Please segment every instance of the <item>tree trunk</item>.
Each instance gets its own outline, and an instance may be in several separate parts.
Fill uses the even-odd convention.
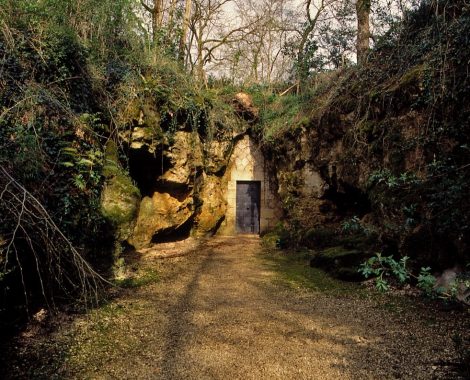
[[[368,53],[370,46],[369,42],[370,38],[370,12],[371,4],[370,0],[357,0],[356,4],[357,20],[357,60],[358,64],[362,64],[366,62]]]
[[[152,39],[155,45],[157,44],[158,40],[158,32],[162,26],[163,20],[163,12],[164,14],[163,5],[164,5],[163,0],[153,0],[153,7],[149,6],[144,0],[141,0],[141,4],[146,11],[150,13],[152,22]]]
[[[172,0],[171,3],[168,16],[168,27],[169,31],[168,32],[171,38],[173,37],[174,27],[174,22],[177,0]]]
[[[157,19],[155,11],[155,8],[153,8],[152,15],[152,39],[155,44],[157,40]]]
[[[157,28],[159,29],[161,28],[163,24],[164,8],[164,4],[163,0],[155,0],[155,6],[156,12],[155,10],[157,22]]]
[[[190,21],[191,13],[192,0],[185,0],[185,11],[183,21],[183,26],[180,40],[179,49],[179,58],[180,62],[184,63],[185,59],[186,49],[186,43],[189,26]]]
[[[156,45],[158,42],[158,33],[162,26],[163,20],[163,0],[154,0],[154,5],[152,9],[152,20],[153,36],[153,40]]]
[[[197,46],[197,72],[196,74],[199,79],[199,80],[203,81],[205,77],[204,66],[203,47],[204,49],[203,38],[203,27],[201,26],[202,22],[200,19],[198,23],[200,25],[199,26],[196,38]]]
[[[298,53],[297,58],[297,94],[299,94],[301,87],[304,83],[308,77],[308,69],[306,60],[305,55],[305,48],[308,38],[309,34],[313,31],[314,28],[310,26],[304,31],[302,35]]]

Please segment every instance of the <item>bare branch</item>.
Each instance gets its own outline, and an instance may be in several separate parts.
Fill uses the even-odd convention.
[[[24,259],[20,255],[16,247],[19,236],[28,243],[30,253],[35,261],[42,292],[46,301],[50,298],[47,294],[43,279],[43,274],[47,273],[48,278],[53,280],[65,292],[78,290],[83,301],[87,303],[91,300],[97,300],[99,285],[105,283],[113,285],[95,271],[77,250],[53,220],[47,211],[38,199],[15,179],[4,167],[0,165],[0,184],[3,188],[0,194],[0,208],[16,220],[15,225],[8,237],[9,242],[6,248],[1,251],[4,256],[5,265],[7,265],[10,253],[13,252],[22,277]],[[39,252],[35,249],[39,247]]]

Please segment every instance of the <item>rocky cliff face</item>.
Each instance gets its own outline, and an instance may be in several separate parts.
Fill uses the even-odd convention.
[[[246,133],[256,112],[248,95],[244,94],[242,101],[237,98],[224,110],[198,110],[196,116],[183,109],[179,114],[162,113],[151,99],[146,98],[125,107],[126,117],[125,122],[129,127],[118,136],[128,158],[128,172],[127,176],[118,162],[117,153],[109,154],[110,173],[105,173],[107,180],[102,196],[103,215],[115,225],[117,240],[126,241],[137,249],[143,248],[155,242],[192,235],[202,236],[215,233],[225,216],[227,206],[224,192],[227,182],[225,177],[230,158],[235,142]]]

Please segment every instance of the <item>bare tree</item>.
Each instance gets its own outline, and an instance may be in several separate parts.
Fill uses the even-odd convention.
[[[293,0],[246,0],[237,2],[237,9],[241,22],[246,25],[250,25],[250,32],[245,34],[242,39],[224,47],[221,59],[228,67],[229,77],[235,81],[244,82],[245,84],[258,83],[270,84],[285,79],[291,65],[291,58],[285,54],[284,48],[290,35],[294,32],[297,19]]]
[[[253,26],[257,23],[254,21],[247,23],[240,22],[233,26],[224,21],[226,14],[226,6],[234,0],[193,0],[193,6],[192,13],[189,24],[189,28],[191,32],[190,39],[188,46],[189,51],[188,56],[191,70],[201,80],[206,81],[206,76],[205,69],[208,64],[217,59],[216,52],[222,47],[241,41],[252,32]]]
[[[178,0],[171,0],[171,1],[168,12],[168,19],[167,23],[168,33],[168,39],[171,40],[174,36],[175,22]]]
[[[177,53],[180,61],[199,79],[206,81],[206,71],[216,76],[228,76],[234,80],[246,83],[272,83],[285,80],[294,73],[298,92],[312,71],[336,68],[353,61],[356,54],[358,63],[365,62],[374,33],[383,33],[388,29],[384,20],[389,20],[389,26],[401,18],[410,0],[377,0],[371,4],[371,0],[140,0],[150,30],[151,25],[154,44],[169,48],[172,53]],[[348,16],[344,13],[347,8]]]
[[[321,22],[328,18],[333,17],[329,11],[332,6],[340,0],[320,0],[316,2],[313,0],[306,0],[304,4],[305,8],[306,22],[304,28],[298,31],[300,35],[300,40],[297,49],[298,49],[297,58],[297,76],[298,84],[297,91],[300,92],[300,84],[307,78],[309,69],[306,57],[306,46],[313,33],[315,32]]]

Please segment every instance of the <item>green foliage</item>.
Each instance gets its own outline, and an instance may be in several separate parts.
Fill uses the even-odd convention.
[[[436,283],[436,279],[431,273],[431,268],[429,267],[422,267],[417,279],[418,281],[418,287],[422,289],[427,295],[431,295],[433,293],[434,287]]]
[[[33,0],[21,0],[13,2],[8,0],[2,0],[5,4],[5,16],[13,26],[21,28],[31,28],[35,33],[40,35],[44,28],[59,34],[67,33],[72,37],[78,40],[90,53],[93,60],[97,62],[102,62],[110,59],[121,58],[138,62],[143,57],[138,51],[143,49],[141,40],[138,36],[138,31],[142,30],[141,20],[133,13],[134,0],[105,0],[101,1],[87,0],[78,2],[73,0],[47,0],[38,2]]]
[[[60,165],[64,166],[71,175],[73,184],[81,191],[86,191],[88,187],[93,188],[100,184],[101,180],[101,174],[103,162],[103,151],[94,148],[84,151],[80,151],[73,147],[66,147],[62,149],[61,158],[64,160],[60,162]]]
[[[277,96],[281,92],[258,86],[255,102],[261,110],[262,128],[258,134],[272,165],[279,169],[277,178],[286,215],[286,229],[291,243],[301,242],[301,236],[311,229],[309,214],[298,210],[307,209],[310,201],[299,196],[297,174],[304,163],[311,163],[319,170],[335,166],[337,171],[321,173],[333,193],[336,182],[341,187],[341,182],[353,184],[365,192],[370,204],[376,232],[392,245],[401,246],[414,232],[424,228],[438,240],[445,240],[449,250],[444,254],[438,244],[431,244],[425,252],[402,252],[423,261],[417,265],[449,260],[465,260],[469,257],[470,235],[470,167],[469,163],[470,131],[470,83],[468,79],[470,50],[460,48],[467,45],[470,32],[470,14],[468,6],[457,0],[442,2],[423,1],[398,25],[386,8],[380,9],[382,18],[393,28],[378,40],[366,65],[346,68],[313,76],[311,94]],[[347,220],[342,223],[346,234],[360,229],[359,221]],[[314,55],[318,53],[318,39],[308,47]]]
[[[422,2],[416,11],[411,12],[397,34],[379,44],[376,57],[372,56],[374,68],[362,76],[379,84],[383,80],[385,92],[378,86],[368,86],[374,89],[374,99],[368,98],[368,104],[379,104],[385,101],[394,106],[382,107],[381,116],[369,114],[365,115],[369,120],[388,118],[392,119],[396,115],[402,115],[410,111],[427,121],[417,123],[412,136],[404,137],[400,130],[407,128],[396,122],[387,124],[385,129],[378,132],[376,137],[378,142],[388,140],[387,156],[397,158],[388,168],[380,168],[371,176],[369,184],[377,187],[372,190],[377,196],[377,205],[384,204],[388,219],[394,218],[396,223],[411,227],[422,222],[433,225],[436,231],[456,241],[468,236],[470,203],[466,195],[470,188],[468,172],[469,112],[469,89],[468,74],[461,62],[468,62],[470,52],[460,48],[462,41],[467,40],[470,30],[470,12],[459,1],[451,1],[442,9],[439,3]],[[407,158],[407,166],[414,165],[415,169],[396,176],[403,170],[404,160],[413,150],[423,149],[416,163],[412,158]],[[380,61],[386,55],[394,59],[382,68]],[[393,202],[383,201],[387,198],[394,198]],[[402,220],[398,221],[396,216],[402,214]],[[441,54],[445,45],[446,55]],[[378,145],[378,151],[384,148]]]
[[[0,65],[3,71],[0,86],[0,165],[37,199],[66,238],[95,265],[109,273],[112,269],[114,243],[114,239],[126,239],[129,235],[142,196],[126,173],[126,137],[137,125],[166,148],[178,130],[192,131],[198,138],[209,140],[215,137],[231,139],[234,131],[247,127],[233,113],[231,106],[219,98],[217,89],[206,89],[183,70],[180,64],[173,59],[178,40],[178,25],[174,26],[171,42],[165,30],[160,31],[152,46],[148,45],[147,33],[135,8],[141,6],[134,0],[42,0],[0,0]],[[11,206],[0,197],[0,243],[4,240],[19,252],[16,260],[1,247],[0,254],[2,289],[0,293],[0,311],[6,310],[8,302],[29,303],[19,296],[24,294],[33,299],[42,291],[34,271],[47,271],[47,262],[36,263],[33,258],[48,250],[49,241],[38,239],[28,246],[28,237],[21,228],[16,228],[18,218],[11,214]],[[110,140],[118,143],[112,155],[112,163],[105,159],[104,147]],[[104,209],[102,202],[105,194],[122,195],[111,200]],[[64,249],[63,254],[66,259],[70,250]],[[71,295],[76,289],[63,289]],[[22,282],[23,270],[28,280]]]
[[[150,268],[143,271],[132,276],[121,279],[117,279],[113,282],[115,282],[116,286],[124,288],[137,288],[141,287],[155,283],[159,281],[159,277],[158,272]]]
[[[266,249],[262,257],[266,264],[278,274],[277,282],[285,286],[297,289],[306,289],[321,292],[325,294],[347,296],[356,297],[361,295],[361,289],[354,283],[340,281],[333,278],[322,270],[317,268],[310,267],[308,260],[310,256],[309,252],[274,251]]]
[[[437,296],[444,299],[449,298],[456,299],[460,287],[470,290],[470,280],[460,276],[451,284],[449,290],[442,287],[436,287],[437,279],[431,272],[431,267],[422,267],[416,277],[406,265],[410,257],[404,256],[398,262],[391,256],[384,256],[379,253],[378,253],[360,265],[359,272],[366,278],[374,278],[377,290],[384,292],[390,290],[390,278],[395,278],[401,285],[409,282],[412,278],[416,280],[416,284],[427,296],[432,297]]]
[[[378,252],[376,256],[372,257],[361,265],[359,272],[366,278],[375,277],[376,287],[379,291],[386,292],[390,287],[387,278],[393,275],[402,284],[406,282],[410,278],[410,274],[406,266],[407,262],[409,258],[405,256],[398,261],[394,260],[392,256],[383,256]]]
[[[357,216],[354,216],[349,219],[345,219],[341,224],[341,229],[343,233],[348,234],[355,234],[360,233],[366,235],[369,233],[369,230],[365,227],[362,224],[360,220]]]
[[[275,236],[275,247],[279,249],[285,249],[291,245],[291,237],[289,232],[284,224],[280,223],[278,223],[272,234]]]
[[[470,191],[470,182],[469,180],[470,170],[464,158],[461,164],[456,164],[456,160],[452,158],[447,158],[446,160],[434,161],[429,165],[430,179],[429,187],[426,196],[429,202],[429,207],[435,220],[439,232],[445,234],[457,235],[459,239],[469,235],[470,229],[470,216],[468,212],[468,197],[467,195]],[[460,155],[468,154],[467,149],[460,147]]]
[[[100,138],[107,128],[102,127],[107,122],[95,103],[98,97],[93,87],[88,69],[89,55],[78,33],[66,22],[56,17],[69,2],[29,2],[25,1],[15,2],[17,7],[13,9],[12,2],[4,1],[5,7],[0,10],[5,33],[0,36],[0,60],[2,64],[2,80],[0,84],[0,166],[25,189],[25,193],[39,203],[43,214],[37,216],[37,221],[30,221],[4,197],[0,197],[0,236],[7,241],[7,248],[0,251],[2,266],[2,291],[0,297],[1,324],[8,322],[7,313],[12,310],[25,310],[30,301],[38,302],[40,296],[50,301],[55,296],[68,300],[79,295],[80,283],[74,276],[77,263],[73,261],[78,253],[96,262],[98,257],[103,260],[108,249],[110,230],[100,213],[100,197],[102,184],[103,149]],[[61,233],[40,230],[45,220],[59,228]],[[57,252],[57,245],[70,242],[60,247],[60,260],[48,261],[51,257],[50,252]],[[8,188],[8,181],[2,176],[2,183]],[[46,13],[50,18],[43,18]]]
[[[408,186],[414,186],[420,184],[421,182],[414,173],[406,172],[402,173],[398,176],[394,175],[390,170],[386,169],[381,169],[373,172],[369,177],[368,182],[368,186],[374,186],[383,185],[389,189],[393,189],[391,190],[402,188]]]
[[[255,92],[254,104],[261,109],[260,122],[258,127],[262,135],[263,141],[274,145],[285,132],[293,133],[296,129],[300,128],[306,124],[308,120],[304,115],[306,112],[306,96],[300,96],[293,94],[289,94],[282,96],[278,96],[267,90]]]
[[[224,94],[220,95],[218,89],[207,89],[203,87],[180,67],[178,63],[164,56],[160,56],[156,65],[142,65],[141,72],[130,72],[121,82],[117,88],[116,101],[116,119],[117,127],[124,133],[136,124],[147,129],[154,138],[171,144],[175,132],[182,129],[196,133],[202,138],[209,140],[216,137],[227,138],[231,131],[239,131],[246,127],[240,119],[233,114],[233,109],[225,99],[233,100],[233,93],[230,94],[230,98]]]

